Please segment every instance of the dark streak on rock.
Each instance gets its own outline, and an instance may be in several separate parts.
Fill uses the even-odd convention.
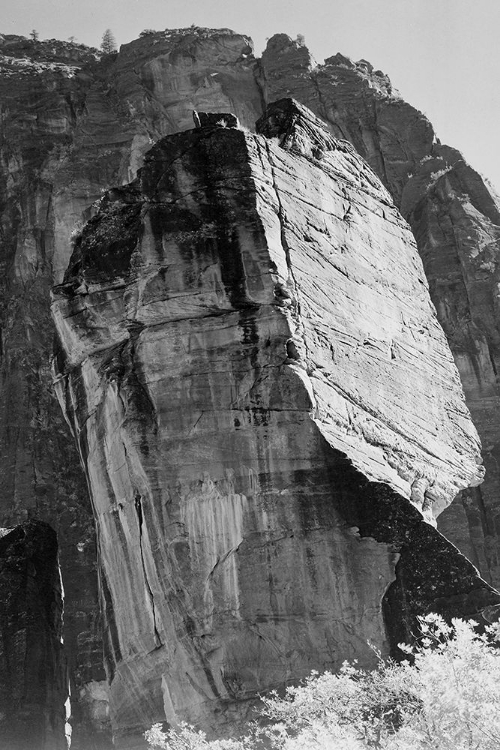
[[[163,646],[157,627],[157,618],[153,593],[149,581],[144,557],[144,553],[142,541],[143,529],[143,521],[142,498],[137,494],[134,499],[134,503],[138,521],[139,529],[139,541],[141,560],[145,583],[148,591],[152,612],[154,631],[154,635],[156,644],[156,648]]]
[[[122,659],[118,633],[115,618],[113,604],[105,572],[101,564],[99,567],[99,576],[101,599],[101,605],[103,620],[103,637],[104,657],[109,685],[113,680],[116,666]]]

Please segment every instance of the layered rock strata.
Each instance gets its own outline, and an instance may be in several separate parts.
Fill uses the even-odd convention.
[[[249,716],[258,693],[303,677],[313,669],[337,668],[347,657],[373,664],[372,643],[385,655],[410,634],[416,615],[430,610],[480,616],[481,609],[500,600],[465,558],[423,519],[444,508],[459,489],[481,482],[479,444],[464,401],[458,375],[434,310],[411,233],[381,183],[348,143],[336,140],[309,111],[288,99],[271,106],[256,136],[227,124],[235,121],[223,114],[212,124],[162,139],[148,154],[137,180],[108,192],[77,240],[63,284],[54,289],[53,313],[61,343],[55,361],[57,394],[77,440],[90,487],[97,522],[111,714],[118,748],[139,748],[141,731],[155,721],[191,721],[219,734],[232,732]]]
[[[30,521],[13,529],[0,529],[0,747],[11,750],[67,750],[65,733],[66,703],[68,696],[66,670],[61,641],[62,631],[62,600],[61,583],[58,563],[56,534],[46,523]]]

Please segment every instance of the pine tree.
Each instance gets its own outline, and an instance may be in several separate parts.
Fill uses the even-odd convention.
[[[106,29],[103,35],[101,45],[101,49],[104,54],[109,54],[116,51],[116,41],[112,32],[111,29]]]
[[[30,32],[30,36],[32,40],[36,42],[37,41],[39,40],[39,34],[37,30],[34,29]]]

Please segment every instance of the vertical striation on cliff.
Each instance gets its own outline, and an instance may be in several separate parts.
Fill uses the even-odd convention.
[[[334,136],[349,140],[381,179],[412,228],[423,263],[433,301],[459,370],[469,409],[482,441],[486,478],[480,487],[464,491],[438,521],[440,528],[479,568],[484,576],[496,586],[500,585],[500,545],[498,535],[500,472],[498,461],[500,438],[500,394],[497,381],[499,329],[498,316],[498,253],[500,245],[500,199],[480,175],[468,165],[458,151],[440,143],[428,118],[402,99],[385,74],[365,60],[355,62],[339,53],[318,66],[304,47],[283,33],[270,39],[260,62],[260,81],[267,102],[291,93],[326,121]]]
[[[14,35],[0,36],[0,215],[1,304],[0,309],[0,367],[3,386],[0,395],[0,525],[9,527],[34,517],[48,522],[58,533],[62,575],[65,586],[64,644],[72,695],[73,749],[84,750],[91,741],[101,750],[111,747],[106,737],[106,683],[102,663],[93,521],[83,474],[66,425],[53,397],[48,366],[53,332],[48,309],[50,286],[63,280],[71,252],[70,238],[94,213],[93,203],[107,189],[133,180],[151,143],[167,134],[192,127],[191,110],[232,111],[251,130],[268,102],[291,94],[322,118],[334,136],[350,141],[378,175],[411,226],[422,258],[432,297],[458,367],[469,407],[482,440],[486,479],[482,485],[464,490],[437,519],[440,527],[496,586],[500,584],[498,524],[498,452],[500,416],[497,379],[498,319],[498,199],[456,150],[440,144],[427,118],[400,98],[387,76],[364,60],[353,62],[339,53],[318,66],[305,46],[282,34],[271,38],[260,61],[253,56],[251,39],[226,29],[189,28],[148,33],[99,61],[98,51],[60,40],[33,41]],[[412,493],[427,509],[433,498],[425,471],[421,489],[417,480]],[[382,447],[377,449],[375,433],[364,457],[377,467],[379,454],[388,448],[386,427]],[[393,444],[392,480],[404,485],[397,447]],[[110,608],[105,578],[101,581],[106,613]],[[355,422],[366,438],[372,426]]]
[[[459,489],[481,482],[479,443],[464,402],[458,375],[430,299],[413,238],[385,189],[349,143],[335,140],[312,113],[287,99],[270,107],[255,135],[230,125],[232,118],[222,113],[215,124],[163,138],[146,155],[144,167],[132,184],[108,191],[77,240],[63,283],[54,289],[53,312],[60,342],[55,361],[57,395],[75,434],[88,479],[97,523],[111,715],[119,747],[140,747],[140,732],[155,720],[193,721],[220,733],[231,731],[250,715],[257,693],[301,678],[314,669],[336,668],[348,657],[372,664],[368,640],[386,654],[410,631],[415,615],[430,610],[472,615],[500,599],[459,552],[421,519],[445,508]]]
[[[40,43],[9,35],[0,39],[0,217],[1,302],[0,307],[0,375],[3,383],[0,399],[0,523],[7,528],[34,518],[47,522],[57,533],[65,597],[64,616],[64,645],[73,702],[73,750],[85,750],[90,733],[98,750],[110,748],[109,742],[99,740],[98,724],[92,720],[92,703],[87,701],[88,686],[105,680],[99,625],[94,524],[86,484],[74,443],[52,392],[50,366],[53,331],[49,308],[49,293],[56,277],[58,243],[66,244],[75,220],[99,193],[99,188],[85,180],[84,169],[79,183],[61,167],[74,152],[73,146],[89,86],[89,76],[81,73],[82,66],[96,64],[95,56],[87,47],[52,40]],[[61,232],[61,213],[68,228]],[[60,181],[72,182],[62,191]]]

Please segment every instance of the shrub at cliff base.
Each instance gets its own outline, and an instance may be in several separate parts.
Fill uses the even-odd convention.
[[[492,625],[482,635],[475,631],[476,624],[454,619],[450,627],[436,614],[420,619],[421,636],[416,647],[400,646],[409,659],[401,663],[380,663],[376,670],[368,672],[346,662],[338,674],[312,674],[301,687],[288,688],[284,699],[275,694],[263,699],[263,715],[270,724],[266,728],[250,727],[247,736],[236,740],[207,741],[205,734],[185,724],[165,734],[157,724],[145,734],[150,747],[168,750],[258,750],[265,747],[280,750],[362,750],[367,747],[384,750],[500,750],[500,624]]]

